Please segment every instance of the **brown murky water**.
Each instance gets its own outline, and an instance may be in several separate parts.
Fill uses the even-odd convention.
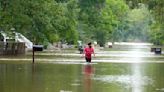
[[[93,58],[93,63],[89,64],[85,63],[84,59],[80,58],[78,54],[74,53],[66,54],[69,56],[56,56],[52,53],[44,53],[37,55],[36,63],[33,65],[30,58],[20,58],[2,57],[0,60],[0,92],[164,92],[164,71],[163,73],[164,67],[164,57],[161,55],[155,55],[152,53],[150,53],[148,48],[141,46],[137,47],[135,48],[131,48],[131,50],[125,51],[120,50],[114,51],[101,51],[97,52],[97,58]]]

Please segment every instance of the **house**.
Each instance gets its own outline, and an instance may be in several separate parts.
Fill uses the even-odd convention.
[[[22,34],[15,32],[12,33],[7,35],[5,32],[1,31],[0,32],[0,55],[13,55],[20,54],[24,54],[26,49],[29,50],[29,49],[31,50],[33,46],[33,43],[24,36]]]

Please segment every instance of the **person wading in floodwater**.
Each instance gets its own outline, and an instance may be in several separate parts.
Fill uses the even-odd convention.
[[[94,48],[93,50],[92,46],[91,42],[87,44],[89,45],[85,48],[84,49],[82,56],[83,57],[85,53],[85,57],[87,63],[88,61],[90,64],[92,56],[93,53],[95,58]]]

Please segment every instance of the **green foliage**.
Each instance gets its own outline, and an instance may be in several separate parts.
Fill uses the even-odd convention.
[[[105,28],[108,32],[109,33],[108,38],[109,39],[114,42],[115,41],[119,41],[121,36],[122,36],[122,32],[124,28],[123,25],[125,24],[123,24],[125,20],[126,19],[124,19],[127,14],[127,13],[129,10],[128,6],[127,6],[123,0],[115,1],[117,0],[106,0],[106,5],[103,11],[102,16],[103,14],[104,26]]]
[[[76,0],[70,0],[66,2],[58,2],[51,0],[5,0],[1,0],[0,13],[1,11],[0,18],[0,28],[5,31],[12,31],[10,30],[13,26],[16,30],[14,30],[24,34],[27,37],[35,43],[40,44],[47,42],[51,42],[52,43],[56,41],[63,40],[63,39],[67,41],[68,42],[73,41],[73,43],[77,42],[78,37],[76,29],[77,21],[77,4]]]
[[[64,31],[62,35],[64,35],[61,37],[65,37],[62,39],[65,39],[68,43],[73,44],[77,43],[78,35],[76,27],[77,27],[77,15],[79,10],[78,10],[77,6],[77,2],[73,0],[69,0],[71,1],[67,2],[66,8],[67,10],[65,14],[66,18],[67,18],[65,22],[66,22],[66,25],[64,26],[66,26]]]
[[[125,0],[129,6],[133,9],[140,7],[141,4],[146,4],[144,5],[148,6],[149,11],[150,11],[149,15],[153,16],[153,23],[150,23],[153,25],[149,25],[149,27],[151,31],[149,31],[149,35],[150,33],[149,37],[150,41],[156,44],[158,43],[159,44],[163,44],[163,39],[164,33],[163,35],[164,26],[163,28],[164,22],[164,14],[163,16],[164,12],[164,4],[163,0]]]
[[[126,19],[127,23],[126,25],[127,27],[124,35],[126,35],[126,42],[127,40],[132,41],[147,41],[148,35],[147,35],[150,29],[150,26],[152,18],[149,11],[145,5],[143,4],[141,4],[140,7],[136,8],[138,9],[133,9],[130,11],[129,12]]]
[[[156,45],[160,45],[164,44],[164,33],[163,35],[164,31],[162,27],[164,27],[160,24],[156,23],[152,25],[150,33],[150,41],[154,43]]]
[[[15,31],[22,33],[34,43],[40,44],[44,44],[56,42],[60,41],[69,43],[70,44],[76,44],[77,40],[82,40],[85,42],[96,40],[102,46],[108,41],[131,41],[138,40],[147,41],[148,37],[152,42],[156,43],[158,42],[162,44],[163,40],[164,33],[163,35],[164,16],[163,18],[164,10],[164,2],[161,0],[0,0],[0,30],[3,30],[9,33],[14,30],[10,30],[11,28],[15,28]]]
[[[164,1],[162,0],[125,0],[130,7],[134,9],[134,8],[139,7],[139,3],[140,5],[141,3],[147,5],[149,9],[150,11],[151,9],[153,16],[154,14],[154,18],[158,21],[163,24],[164,22],[164,16],[163,18],[164,10]]]
[[[121,25],[121,21],[123,17],[124,16],[125,16],[128,9],[128,7],[123,0],[115,1],[117,0],[107,0],[103,1],[103,0],[101,2],[99,1],[85,1],[85,0],[82,2],[80,2],[80,7],[81,9],[79,17],[79,27],[78,27],[80,32],[79,33],[81,37],[79,38],[84,39],[93,39],[99,42],[97,43],[100,44],[102,46],[104,46],[105,42],[116,36],[117,34],[112,35],[114,31],[115,31],[118,26],[116,25]]]

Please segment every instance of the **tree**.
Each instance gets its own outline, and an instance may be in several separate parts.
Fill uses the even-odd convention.
[[[129,27],[125,30],[127,30],[125,35],[126,35],[127,39],[126,37],[126,40],[133,41],[147,41],[148,39],[148,33],[150,30],[150,26],[152,22],[152,17],[149,11],[145,5],[143,4],[141,4],[140,7],[133,9],[130,11],[129,12],[127,16],[127,27]]]
[[[81,41],[82,39],[85,42],[90,42],[88,41],[96,40],[95,38],[95,34],[96,30],[98,30],[101,19],[99,18],[101,17],[100,14],[101,9],[105,1],[106,0],[79,0],[79,5],[80,9],[79,16],[78,20],[79,20],[78,24],[78,28]]]
[[[104,8],[102,13],[104,22],[103,25],[104,23],[105,30],[107,30],[108,34],[108,39],[112,41],[113,42],[115,41],[119,41],[120,40],[122,36],[122,32],[124,28],[123,26],[124,24],[125,19],[124,19],[127,14],[127,13],[129,10],[129,8],[123,0],[115,1],[117,0],[106,0],[106,4]]]
[[[67,2],[66,6],[66,10],[65,15],[66,18],[65,23],[66,21],[65,29],[62,31],[64,31],[61,35],[62,39],[64,39],[70,44],[76,44],[77,43],[78,35],[77,31],[78,33],[77,28],[77,20],[78,10],[79,12],[77,5],[77,1],[73,0],[71,0]]]
[[[46,44],[50,42],[53,43],[54,41],[58,41],[62,39],[63,39],[69,42],[72,41],[73,41],[73,43],[77,41],[77,33],[76,29],[77,21],[77,12],[76,7],[77,9],[77,4],[76,0],[70,0],[66,2],[58,2],[51,0],[5,0],[1,0],[0,11],[1,12],[0,17],[0,28],[5,31],[7,32],[12,31],[9,29],[14,28],[17,30],[14,30],[24,34],[26,37],[33,41],[33,43],[40,44]],[[66,36],[65,34],[66,32]]]
[[[144,5],[148,6],[148,8],[150,12],[150,14],[154,15],[153,16],[153,20],[152,27],[150,27],[151,29],[150,33],[150,37],[149,37],[151,41],[152,42],[154,43],[159,42],[161,45],[164,41],[162,38],[164,35],[164,34],[161,34],[159,38],[155,40],[155,33],[163,33],[164,27],[162,27],[164,24],[164,15],[163,17],[164,11],[164,2],[161,0],[125,0],[129,6],[133,9],[137,7],[139,7],[140,4],[146,4]]]
[[[83,0],[83,2],[80,2],[80,7],[81,9],[79,19],[79,28],[80,32],[78,33],[82,34],[83,38],[92,39],[96,40],[100,46],[104,46],[105,42],[109,39],[111,39],[115,37],[117,35],[112,35],[112,32],[114,32],[118,26],[116,26],[121,24],[121,20],[124,15],[125,17],[126,12],[128,9],[128,7],[123,0],[115,1],[117,0],[107,0],[103,1],[103,0],[88,1]]]
[[[151,30],[149,34],[150,34],[150,42],[152,42],[156,45],[160,45],[164,44],[164,39],[163,41],[164,37],[164,34],[163,36],[164,31],[161,25],[156,23],[151,26]]]

